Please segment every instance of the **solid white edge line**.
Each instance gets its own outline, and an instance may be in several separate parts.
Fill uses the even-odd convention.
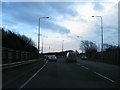
[[[96,72],[93,72],[96,74],[112,82],[116,82],[114,80],[107,78],[107,77]]]
[[[46,65],[48,61],[46,61],[46,62],[35,74],[31,77],[23,84],[18,88],[21,89],[25,86],[37,75]]]

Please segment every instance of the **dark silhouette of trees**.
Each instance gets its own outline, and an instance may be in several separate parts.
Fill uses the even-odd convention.
[[[92,55],[94,52],[94,55],[97,51],[97,45],[94,43],[90,41],[81,41],[81,46],[80,47],[82,51],[90,55],[90,56],[94,56]]]
[[[104,51],[109,51],[115,49],[117,49],[117,46],[108,44],[104,44],[103,47],[104,47]]]
[[[81,41],[81,46],[80,47],[82,51],[82,52],[86,53],[86,55],[90,58],[95,58],[97,53],[97,45],[94,43],[90,41]]]
[[[90,41],[81,41],[81,46],[79,47],[83,50],[82,51],[86,53],[90,51],[97,51],[97,45],[94,43]]]
[[[80,48],[85,55],[87,55],[88,59],[88,60],[99,61],[107,63],[116,64],[120,65],[118,64],[120,64],[119,55],[120,51],[120,47],[113,45],[111,45],[106,43],[102,46],[104,47],[103,54],[103,59],[101,59],[101,52],[98,52],[97,49],[97,45],[94,43],[90,41],[81,41],[81,45]]]
[[[9,30],[5,31],[3,27],[2,29],[2,47],[5,47],[17,50],[21,50],[31,52],[37,52],[37,48],[35,46],[34,42],[29,38],[24,35],[17,34]]]

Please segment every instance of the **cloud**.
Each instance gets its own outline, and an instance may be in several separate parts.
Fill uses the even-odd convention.
[[[61,34],[66,34],[70,33],[70,30],[64,27],[60,26],[56,24],[54,24],[48,28],[50,28],[50,29],[55,31],[56,32],[60,33]]]
[[[114,26],[110,26],[112,25],[108,26],[105,26],[104,29],[107,30],[113,30],[117,31],[118,29],[118,27]]]
[[[36,38],[38,31],[38,23],[39,17],[48,16],[51,18],[47,19],[41,19],[40,23],[41,33],[42,34],[46,35],[50,38],[45,39],[46,43],[52,43],[48,41],[50,41],[54,40],[61,44],[61,40],[64,39],[66,44],[66,49],[72,49],[76,48],[78,44],[78,40],[86,40],[95,41],[96,43],[100,43],[101,39],[101,33],[100,22],[100,18],[92,18],[91,16],[93,15],[98,16],[98,15],[102,16],[103,20],[104,35],[104,39],[105,43],[112,43],[113,41],[116,42],[117,34],[117,26],[118,22],[117,21],[118,13],[117,8],[117,4],[109,2],[108,3],[103,0],[102,1],[96,2],[71,2],[36,2],[38,3],[33,2],[29,3],[31,2],[24,3],[20,2],[14,3],[15,2],[8,3],[4,3],[3,6],[3,17],[4,25],[12,26],[13,26],[14,29],[18,30],[21,33],[26,33],[36,40],[37,42],[37,36]],[[53,45],[50,46],[57,47],[58,47],[59,50],[59,46],[51,44]],[[77,36],[82,36],[79,38],[77,38]],[[15,28],[13,25],[18,26],[16,27]],[[60,38],[55,38],[55,37],[59,37]],[[110,39],[111,37],[112,39],[112,40]],[[35,35],[34,33],[35,31]]]
[[[103,11],[104,9],[104,8],[101,3],[96,2],[98,3],[93,3],[94,6],[93,7],[94,10],[99,11]]]
[[[50,6],[52,10],[53,11],[57,13],[59,14],[57,15],[61,14],[71,16],[77,16],[78,13],[73,9],[74,5],[74,2],[70,2],[64,3],[66,2],[62,3],[64,2],[55,2],[53,3],[46,3],[46,5]]]
[[[51,20],[43,20],[45,21],[41,21],[41,27],[48,30],[58,33],[62,34],[66,34],[70,33],[70,30],[63,26],[62,26],[50,21]]]
[[[69,5],[69,3],[47,3],[39,2],[41,3],[36,2],[38,3],[32,3],[34,2],[30,3],[31,2],[24,3],[26,2],[22,3],[13,2],[9,3],[3,3],[3,20],[4,22],[2,23],[16,23],[18,24],[23,23],[27,25],[32,25],[30,26],[37,27],[38,25],[38,18],[43,16],[58,17],[62,15],[62,14],[67,15],[76,15],[76,12],[71,9]],[[52,20],[51,18],[51,21],[43,20],[44,21],[42,25],[41,24],[41,28],[45,28],[58,33],[65,34],[69,33],[71,31],[66,28],[55,23],[56,22],[51,22]]]
[[[37,3],[33,2],[13,2],[9,3],[3,2],[2,6],[3,12],[3,14],[7,14],[8,15],[9,13],[9,17],[14,18],[17,20],[28,21],[26,20],[31,19],[35,20],[36,17],[44,16],[49,15],[50,17],[54,17],[67,16],[73,16],[77,15],[77,13],[74,9],[73,11],[72,5],[74,4],[70,3],[62,3],[62,2],[60,3],[56,2],[52,3],[51,1],[51,3],[43,2],[35,2]]]

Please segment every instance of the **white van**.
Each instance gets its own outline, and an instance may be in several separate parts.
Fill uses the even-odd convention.
[[[74,52],[68,52],[66,56],[66,62],[77,62],[77,56],[76,52],[72,51]]]

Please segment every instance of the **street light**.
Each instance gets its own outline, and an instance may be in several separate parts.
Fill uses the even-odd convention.
[[[41,35],[43,36],[42,39],[42,46],[41,53],[43,53],[43,49],[44,37],[47,38],[49,37]]]
[[[62,53],[63,51],[63,44],[64,40],[62,40]]]
[[[48,17],[39,17],[39,21],[38,26],[39,26],[38,31],[38,52],[39,54],[40,46],[40,19],[46,18],[50,18]]]
[[[102,58],[103,60],[103,23],[102,16],[91,16],[94,17],[99,17],[101,20],[101,46]]]
[[[49,47],[49,53],[50,51],[50,45]]]
[[[77,38],[80,38],[82,36],[77,36]],[[82,44],[79,44],[79,48],[80,46]],[[81,40],[80,39],[80,41],[81,41]]]

